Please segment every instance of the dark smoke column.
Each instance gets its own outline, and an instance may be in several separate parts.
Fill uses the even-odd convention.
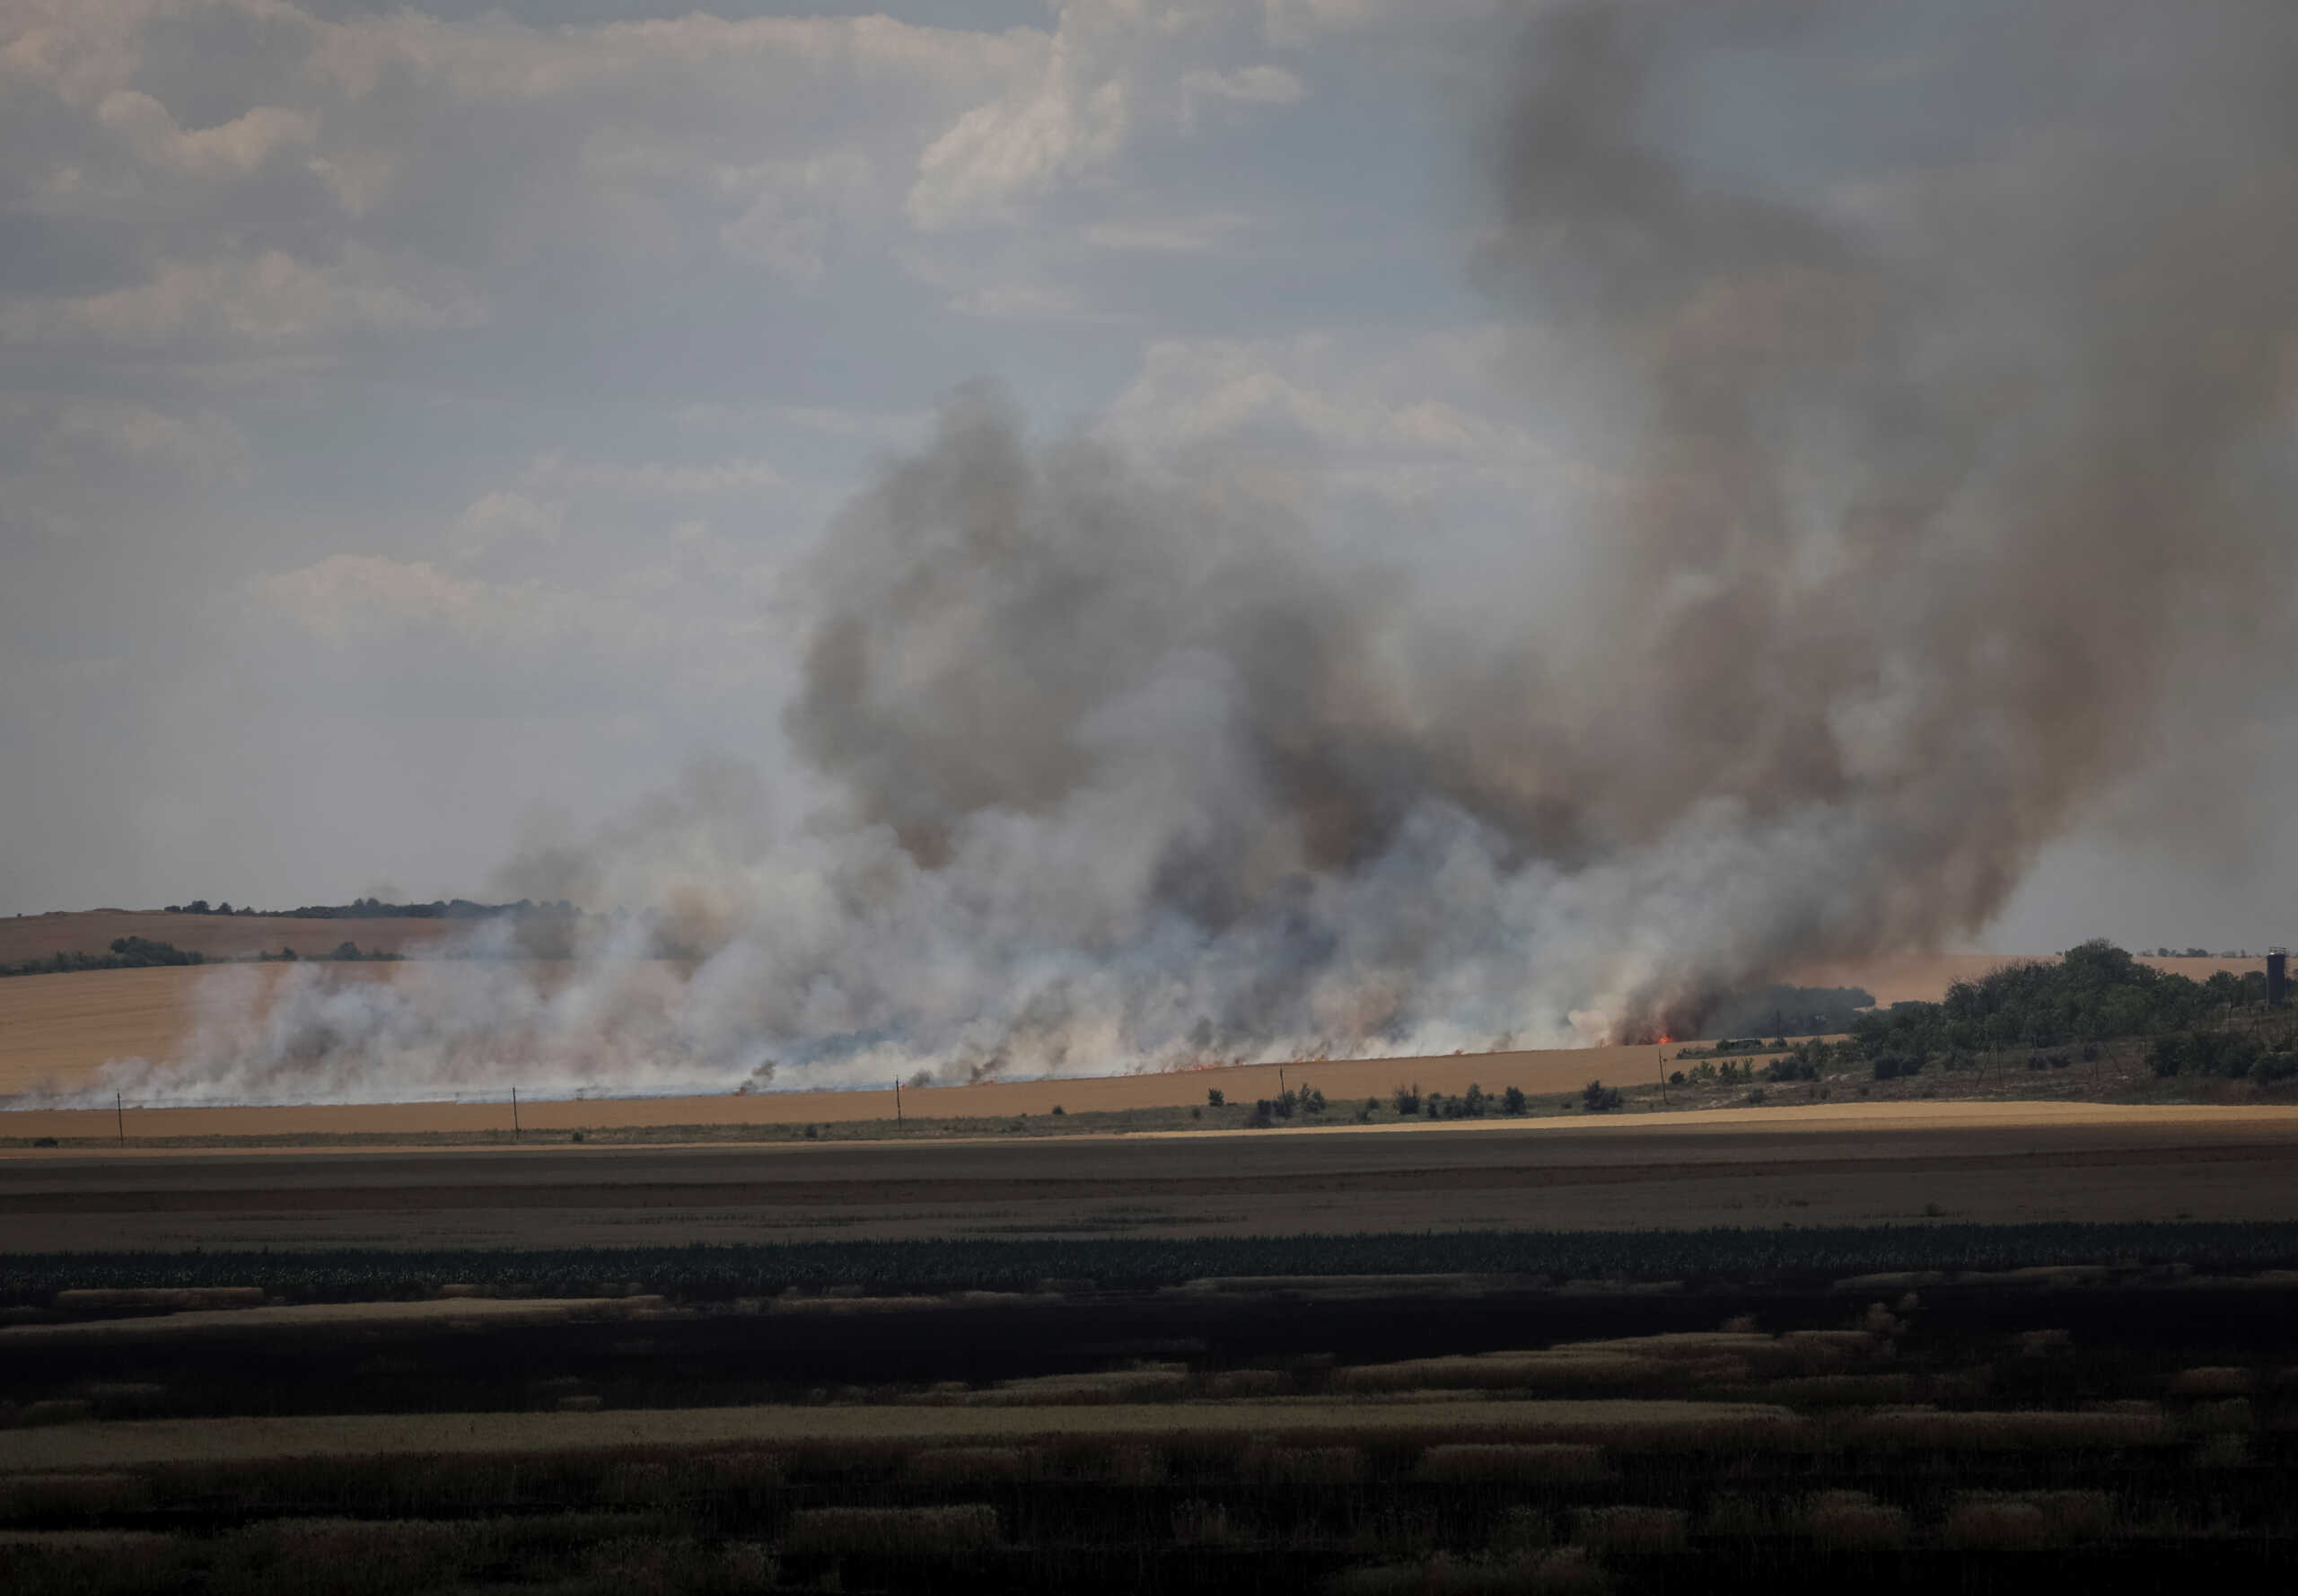
[[[2288,351],[2298,320],[2298,146],[2288,86],[2298,71],[2298,7],[2259,0],[2166,8],[2079,1],[1959,11],[1955,30],[1910,31],[1930,50],[1937,106],[1976,105],[1979,133],[1872,170],[1825,171],[1834,150],[1890,149],[1892,107],[1826,81],[1845,38],[1907,9],[1759,0],[1555,6],[1533,30],[1495,164],[1504,222],[1482,267],[1564,341],[1574,382],[1618,408],[1631,433],[1609,527],[1616,558],[1589,606],[1616,648],[1616,694],[1575,730],[1595,830],[1631,846],[1662,835],[1701,802],[1732,802],[1751,829],[1842,826],[1858,838],[1749,919],[1746,946],[1706,950],[1645,995],[1660,1022],[1724,979],[1753,978],[1809,954],[1926,944],[1985,925],[2047,844],[2148,759],[2165,718],[2209,715],[2188,669],[2199,654],[2239,660],[2286,610],[2285,511],[2291,483]],[[1778,172],[1738,174],[1663,133],[1689,102],[1775,133]]]

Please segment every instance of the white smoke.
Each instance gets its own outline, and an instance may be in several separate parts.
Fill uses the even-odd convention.
[[[2200,645],[2238,661],[2286,607],[2287,355],[2298,322],[2291,99],[2298,24],[2279,0],[2201,0],[2178,15],[2056,2],[1990,24],[2046,109],[2116,81],[2116,114],[2048,147],[2051,178],[2022,191],[1940,182],[1845,204],[1717,190],[1649,129],[1665,87],[1705,50],[1782,51],[1834,13],[1785,0],[1637,4],[1552,5],[1532,34],[1495,164],[1500,203],[1484,262],[1602,398],[1618,488],[1579,540],[1598,552],[1569,625],[1536,627],[1557,605],[1490,599],[1504,624],[1469,635],[1398,570],[1354,560],[1204,460],[1175,481],[1083,441],[1036,449],[994,390],[955,395],[932,445],[891,467],[834,524],[811,572],[805,678],[786,715],[790,743],[830,795],[789,818],[734,766],[704,769],[592,842],[519,860],[514,890],[646,913],[592,921],[571,962],[441,962],[388,985],[299,969],[264,1007],[221,984],[179,1059],[118,1065],[104,1083],[148,1096],[375,1098],[501,1088],[794,1086],[1162,1068],[1193,1063],[1566,1045],[1648,1035],[1809,958],[1921,946],[1981,925],[2094,794],[2140,766],[2163,718],[2205,714],[2180,670]]]

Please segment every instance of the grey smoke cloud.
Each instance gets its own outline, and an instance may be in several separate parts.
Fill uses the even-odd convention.
[[[1682,1024],[1721,995],[1814,959],[1928,944],[1982,926],[2098,794],[2146,765],[2165,728],[2225,712],[2222,683],[2287,625],[2289,351],[2298,320],[2291,82],[2298,21],[2281,4],[2208,0],[2168,20],[2143,7],[2058,4],[1970,23],[1996,76],[2036,108],[2014,146],[1853,183],[1749,180],[1671,130],[1706,61],[1736,51],[1791,90],[1857,7],[1744,3],[1555,5],[1534,26],[1488,150],[1495,202],[1477,267],[1540,334],[1605,473],[1572,596],[1482,594],[1478,626],[1426,600],[1408,557],[1365,561],[1203,450],[1181,475],[1082,438],[1038,445],[994,388],[960,390],[926,447],[895,462],[838,518],[804,576],[805,664],[784,725],[819,787],[794,807],[734,767],[706,767],[597,837],[523,857],[505,877],[524,893],[654,911],[600,926],[569,969],[470,961],[390,989],[300,974],[259,1029],[231,1008],[171,1066],[123,1074],[147,1092],[391,1094],[413,1084],[787,1084],[1167,1066],[1198,1061],[1631,1039]],[[682,982],[640,956],[668,943],[694,964]]]

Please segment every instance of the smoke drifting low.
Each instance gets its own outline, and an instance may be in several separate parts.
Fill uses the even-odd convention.
[[[848,506],[811,565],[803,675],[785,730],[832,797],[788,818],[738,766],[701,770],[589,846],[522,860],[514,890],[658,911],[599,926],[573,965],[442,964],[393,987],[296,972],[266,1019],[226,997],[180,1061],[118,1071],[133,1091],[183,1096],[388,1095],[488,1084],[806,1084],[1162,1067],[1215,1060],[1560,1045],[1648,1037],[1807,960],[1923,946],[1985,925],[2047,844],[2211,702],[2194,684],[2241,662],[2285,619],[2298,208],[2298,14],[2280,0],[1978,8],[1958,43],[2010,117],[1987,149],[1845,175],[1830,151],[1890,146],[1892,129],[1856,122],[1857,88],[1820,82],[1798,120],[1801,75],[1830,72],[1830,41],[1890,8],[1688,0],[1554,5],[1532,32],[1490,157],[1496,206],[1477,267],[1540,335],[1543,389],[1572,390],[1600,490],[1588,525],[1522,531],[1589,550],[1573,594],[1487,594],[1488,625],[1426,601],[1403,546],[1381,566],[1349,557],[1212,460],[1182,478],[1083,439],[1036,448],[996,389],[967,389],[944,404],[937,436]],[[1695,113],[1789,141],[1760,181],[1690,149]],[[665,935],[693,958],[690,978],[647,959]]]

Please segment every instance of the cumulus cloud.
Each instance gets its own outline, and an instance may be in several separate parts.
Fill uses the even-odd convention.
[[[1552,503],[1559,493],[1596,491],[1604,479],[1528,418],[1524,406],[1500,399],[1510,383],[1492,354],[1506,338],[1497,328],[1386,340],[1322,332],[1278,338],[1153,340],[1144,347],[1138,369],[1101,417],[1101,434],[1153,457],[1183,455],[1208,448],[1256,452],[1265,469],[1286,462],[1321,487],[1364,490],[1393,502],[1459,493],[1470,486],[1518,496],[1519,503]]]
[[[317,136],[318,118],[309,112],[272,106],[257,106],[229,121],[206,128],[186,130],[159,101],[141,91],[122,88],[107,93],[95,108],[98,122],[121,136],[142,161],[183,177],[245,176],[282,151],[310,146]]]
[[[162,466],[201,478],[242,480],[251,469],[247,438],[224,413],[204,406],[172,411],[136,400],[82,399],[49,405],[13,398],[0,400],[0,425],[31,446],[31,452],[66,469],[83,464],[92,453],[113,463]]]
[[[875,171],[904,171],[951,117],[1000,93],[1042,53],[1043,36],[921,27],[881,18],[681,19],[567,27],[531,25],[501,14],[455,21],[409,10],[331,19],[279,0],[232,0],[200,8],[100,4],[17,7],[0,24],[0,78],[34,136],[0,142],[0,180],[83,216],[135,218],[108,232],[103,292],[0,297],[0,337],[57,345],[78,338],[143,347],[184,338],[268,346],[380,330],[404,333],[467,330],[505,299],[517,303],[538,265],[600,250],[710,250],[798,287],[820,282],[846,229],[869,226],[899,196],[875,197]],[[199,126],[186,121],[183,73],[156,74],[151,65],[162,31],[169,57],[198,59]],[[203,201],[172,183],[231,190]]]
[[[268,347],[346,333],[440,330],[473,328],[487,320],[485,304],[470,289],[425,272],[434,281],[417,286],[378,252],[353,244],[334,262],[313,266],[276,249],[250,257],[164,261],[144,284],[84,296],[18,301],[0,307],[0,337],[17,343],[65,344],[82,333],[115,345],[150,346],[190,339]]]
[[[908,216],[919,228],[934,231],[1012,218],[1029,202],[1063,185],[1104,175],[1145,133],[1188,133],[1209,106],[1280,108],[1298,104],[1308,90],[1296,72],[1266,61],[1234,66],[1211,64],[1260,35],[1251,13],[1203,0],[1149,8],[1117,0],[1073,0],[1062,5],[1038,71],[999,97],[971,108],[924,151],[908,201]]]

